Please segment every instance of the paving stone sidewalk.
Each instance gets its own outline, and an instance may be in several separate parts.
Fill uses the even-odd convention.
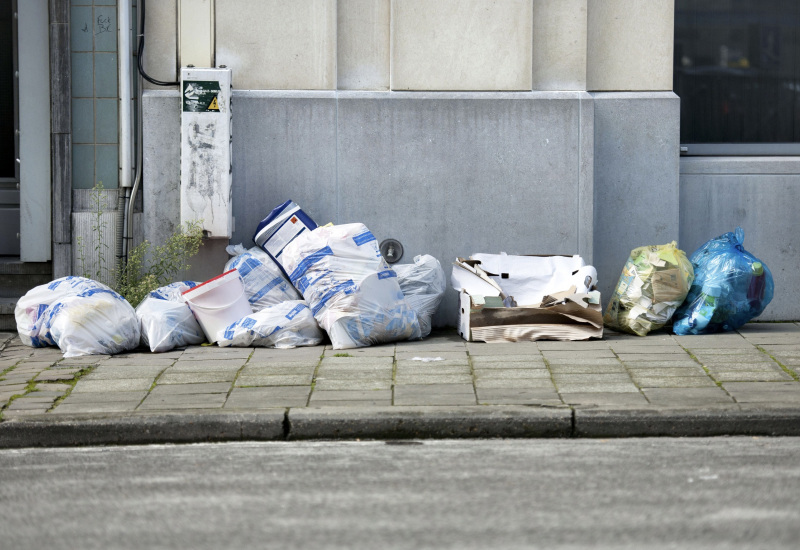
[[[424,340],[340,351],[321,346],[288,350],[200,346],[159,354],[138,352],[121,355],[64,358],[56,348],[35,349],[22,345],[14,333],[0,333],[0,447],[4,445],[2,427],[58,425],[64,419],[88,421],[122,419],[131,426],[139,419],[167,417],[173,425],[237,413],[280,422],[284,437],[294,427],[310,426],[309,437],[368,436],[381,431],[358,430],[383,418],[392,418],[396,429],[403,421],[403,414],[422,422],[457,416],[469,432],[471,419],[499,415],[496,421],[474,429],[477,436],[508,436],[508,431],[491,431],[508,419],[535,414],[538,424],[570,425],[571,435],[577,435],[575,421],[585,411],[617,414],[615,422],[662,418],[665,412],[692,414],[702,411],[708,423],[757,417],[762,421],[791,422],[800,411],[800,326],[796,323],[752,323],[735,333],[679,337],[661,331],[643,338],[607,331],[605,339],[581,342],[546,341],[502,344],[467,343],[453,332],[439,332]],[[329,425],[318,431],[314,421]],[[444,429],[441,434],[465,435]],[[673,430],[671,435],[694,435]]]

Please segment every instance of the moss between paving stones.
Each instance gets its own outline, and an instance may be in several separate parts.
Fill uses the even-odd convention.
[[[796,381],[800,381],[800,376],[795,370],[791,369],[768,351],[762,346],[756,346],[760,351],[768,356],[780,366],[782,370]]]
[[[52,384],[55,387],[63,388],[64,385],[69,386],[63,392],[61,396],[52,400],[52,406],[46,409],[51,410],[66,397],[80,378],[92,370],[91,368],[80,368],[71,372],[71,378],[65,379],[59,378],[57,382]],[[49,381],[36,380],[35,377],[30,379],[23,391],[11,397],[7,403],[0,409],[0,421],[3,421],[3,412],[8,409],[15,400],[26,397],[29,395],[34,394],[40,391],[45,391]]]

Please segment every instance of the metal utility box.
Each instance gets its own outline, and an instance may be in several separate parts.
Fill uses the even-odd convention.
[[[183,67],[181,71],[180,87],[181,101],[181,223],[199,220],[207,238],[231,238],[233,229],[231,154],[231,70],[220,68],[199,68]]]

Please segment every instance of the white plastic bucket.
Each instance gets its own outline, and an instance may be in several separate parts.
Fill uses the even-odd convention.
[[[219,332],[225,329],[231,324],[252,313],[252,310],[246,296],[243,282],[237,270],[233,269],[224,273],[182,293],[183,297],[197,319],[209,342],[213,343],[217,341]]]

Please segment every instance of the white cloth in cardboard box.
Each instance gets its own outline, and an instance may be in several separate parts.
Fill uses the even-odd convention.
[[[573,273],[586,265],[581,256],[529,256],[509,255],[504,253],[496,254],[477,253],[470,256],[471,259],[479,261],[481,267],[502,289],[506,295],[512,296],[517,305],[521,306],[538,304],[546,295],[566,290],[570,287]]]

